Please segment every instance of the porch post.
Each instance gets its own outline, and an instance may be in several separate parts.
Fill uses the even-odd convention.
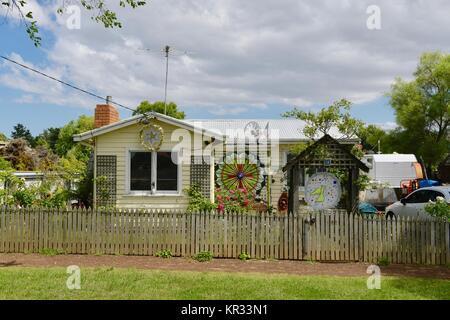
[[[298,164],[294,164],[289,170],[289,181],[290,179],[289,188],[288,209],[289,214],[290,213],[297,213],[299,208],[299,168]]]

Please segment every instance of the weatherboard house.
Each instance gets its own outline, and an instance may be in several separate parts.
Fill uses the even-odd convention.
[[[189,198],[185,190],[195,184],[203,195],[214,201],[216,190],[222,188],[229,189],[244,188],[255,194],[256,200],[266,207],[282,210],[286,210],[287,206],[280,205],[282,199],[287,196],[287,175],[282,169],[291,157],[290,151],[292,147],[308,140],[301,131],[304,126],[303,121],[292,119],[258,120],[202,120],[196,119],[182,120],[158,113],[148,113],[121,120],[115,107],[107,103],[95,106],[95,129],[74,136],[74,141],[91,145],[93,149],[94,161],[94,204],[99,207],[177,209],[184,209],[188,206]],[[298,183],[300,196],[308,176],[304,172]],[[352,139],[344,143],[356,143]]]

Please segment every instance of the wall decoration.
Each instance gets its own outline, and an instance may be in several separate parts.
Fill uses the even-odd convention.
[[[278,203],[278,211],[281,213],[287,213],[288,209],[288,193],[283,191],[279,198]]]
[[[263,170],[261,167],[257,157],[251,154],[248,155],[244,153],[238,154],[233,153],[227,155],[224,160],[219,166],[216,172],[216,181],[219,186],[228,190],[245,189],[249,192],[254,192],[259,193],[262,187],[262,184],[264,180]]]
[[[334,175],[330,173],[326,172],[320,172],[312,175],[308,180],[305,189],[305,199],[308,205],[315,209],[319,210],[335,208],[338,204],[340,200],[341,196],[341,187],[339,179]]]
[[[144,147],[150,151],[157,151],[161,147],[164,137],[164,132],[162,128],[158,125],[154,124],[148,124],[143,127],[140,132],[140,139],[141,143]]]

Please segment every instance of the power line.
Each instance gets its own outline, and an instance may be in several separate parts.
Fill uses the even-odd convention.
[[[25,65],[6,57],[0,54],[0,58],[17,65],[28,70],[38,74],[55,81],[74,89],[89,95],[102,100],[105,100],[105,97],[102,97],[96,94],[83,89],[71,84],[64,81],[56,78],[40,71]],[[128,110],[133,112],[136,110],[135,109],[128,107],[114,101],[110,100],[107,100],[111,103],[117,106]]]

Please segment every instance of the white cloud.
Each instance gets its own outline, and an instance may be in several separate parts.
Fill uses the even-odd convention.
[[[385,93],[396,76],[411,77],[421,52],[435,50],[450,51],[448,36],[450,29],[450,3],[446,0],[412,1],[362,0],[325,0],[321,1],[273,0],[246,1],[238,0],[219,1],[197,0],[152,0],[143,9],[117,9],[118,16],[124,23],[124,29],[107,30],[91,21],[88,15],[83,16],[81,30],[70,30],[64,27],[64,17],[58,17],[59,24],[43,23],[55,34],[55,44],[48,53],[48,62],[42,69],[87,89],[105,95],[110,95],[124,104],[135,106],[142,100],[162,100],[164,91],[165,62],[161,50],[167,43],[179,50],[170,58],[169,77],[169,98],[183,107],[198,107],[214,115],[237,114],[250,110],[261,112],[261,106],[282,104],[306,107],[315,104],[324,104],[345,97],[357,103],[376,99]],[[93,108],[93,100],[36,76],[10,68],[0,76],[0,82],[51,103]],[[366,29],[366,7],[375,3],[381,7],[382,29],[377,32]],[[49,6],[43,9],[48,17]],[[148,52],[140,49],[149,48]]]

